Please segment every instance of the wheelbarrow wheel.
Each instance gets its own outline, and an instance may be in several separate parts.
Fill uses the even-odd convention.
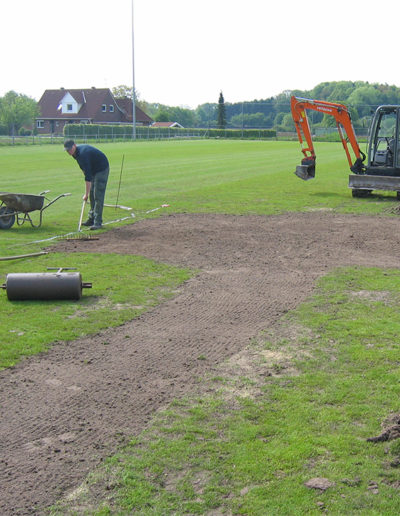
[[[0,210],[0,229],[7,229],[11,228],[15,221],[15,213],[10,209],[6,207],[1,207]]]

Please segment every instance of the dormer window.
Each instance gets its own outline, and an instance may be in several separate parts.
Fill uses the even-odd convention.
[[[106,104],[103,104],[102,107],[102,112],[106,112],[107,111],[107,107]]]
[[[114,112],[114,105],[109,105],[109,112],[112,112],[110,113]]]
[[[81,106],[72,95],[71,95],[68,91],[60,101],[57,109],[63,114],[76,114],[80,111]]]

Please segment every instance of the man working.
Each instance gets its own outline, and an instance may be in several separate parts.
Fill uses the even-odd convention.
[[[64,148],[77,162],[84,174],[85,182],[85,193],[83,197],[84,201],[90,200],[90,209],[88,219],[83,225],[89,226],[91,230],[99,230],[102,226],[102,217],[105,193],[109,174],[109,163],[107,158],[103,152],[92,146],[88,145],[76,145],[73,140],[67,140],[64,144]]]

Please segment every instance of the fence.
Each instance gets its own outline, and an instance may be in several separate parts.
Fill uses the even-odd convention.
[[[0,146],[26,145],[45,144],[62,144],[65,138],[62,136],[49,136],[39,135],[33,136],[0,136]]]
[[[62,144],[65,139],[73,139],[79,143],[114,142],[129,142],[133,140],[132,128],[121,126],[93,126],[73,124],[66,127],[64,136],[47,135],[0,137],[0,146],[13,145],[30,145],[53,144]],[[207,129],[201,128],[195,129],[138,127],[136,131],[136,140],[143,140],[204,139],[257,139],[259,140],[276,138],[276,131],[268,129]]]
[[[213,139],[220,139],[287,140],[297,140],[297,134],[294,132],[279,132],[263,129],[227,129],[223,130],[213,129],[185,129],[178,133],[173,129],[161,128],[161,129],[142,128],[136,134],[136,140],[141,141],[150,140],[154,141],[158,140]],[[71,130],[67,136],[54,135],[10,136],[0,136],[0,146],[57,144],[62,145],[65,139],[69,138],[73,139],[79,143],[88,143],[129,142],[133,141],[132,134],[118,134],[112,131],[99,134],[83,134],[80,132],[74,133]],[[314,138],[317,140],[332,141],[340,141],[339,135],[336,128],[332,130],[323,128],[319,128],[319,130],[314,131]],[[356,130],[357,138],[361,141],[365,141],[367,136],[367,131],[363,130]]]

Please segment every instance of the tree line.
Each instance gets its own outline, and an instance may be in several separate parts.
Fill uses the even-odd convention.
[[[372,84],[361,81],[340,81],[336,82],[322,82],[310,90],[296,90],[284,91],[276,96],[264,99],[234,103],[224,102],[224,111],[223,115],[227,128],[257,128],[274,129],[278,131],[291,132],[295,130],[290,110],[290,97],[294,95],[299,97],[341,103],[345,104],[350,110],[355,128],[367,128],[374,112],[379,105],[386,104],[400,105],[400,87],[383,84]],[[196,109],[189,109],[165,106],[158,104],[144,104],[143,108],[154,120],[167,121],[176,121],[185,127],[220,127],[219,118],[221,111],[221,93],[218,102],[199,105]],[[312,112],[311,119],[314,127],[328,127],[336,125],[334,119],[330,116]]]
[[[216,103],[204,103],[193,109],[180,106],[169,106],[157,103],[150,103],[140,99],[140,94],[135,94],[135,102],[155,121],[177,122],[185,128],[238,128],[247,129],[252,128],[273,129],[284,132],[295,131],[290,111],[290,97],[294,95],[300,97],[342,103],[349,107],[355,129],[368,127],[373,113],[379,105],[385,104],[400,105],[400,88],[393,85],[372,83],[361,81],[333,81],[320,83],[311,90],[298,90],[284,91],[275,96],[264,99],[231,103],[224,98],[221,91]],[[0,134],[16,135],[26,133],[30,127],[34,127],[33,121],[39,115],[37,101],[23,94],[10,91],[4,97],[0,97]],[[310,119],[314,127],[328,127],[336,125],[333,118],[313,111]],[[117,86],[111,89],[116,98],[133,95],[132,89],[127,86]]]

